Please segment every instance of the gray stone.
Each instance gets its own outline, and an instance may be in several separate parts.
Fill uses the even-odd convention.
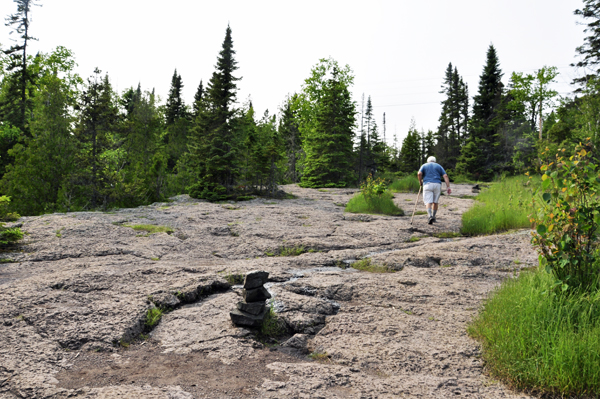
[[[230,312],[230,316],[233,323],[239,326],[260,327],[266,315],[266,308],[259,314],[255,315],[241,311],[238,309],[234,309]]]
[[[265,310],[265,303],[263,302],[256,302],[248,303],[241,301],[237,303],[237,308],[241,311],[255,315],[259,314]]]
[[[250,289],[258,288],[259,287],[266,283],[268,279],[269,273],[265,271],[251,271],[246,275],[244,283],[244,288],[249,290]]]
[[[264,301],[267,299],[272,298],[270,294],[262,285],[258,288],[254,289],[247,290],[249,289],[244,289],[242,293],[243,298],[247,303]]]

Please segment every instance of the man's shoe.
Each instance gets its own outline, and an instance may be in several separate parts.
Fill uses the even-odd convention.
[[[428,220],[428,224],[432,225],[431,224],[433,223],[434,219],[431,215]]]
[[[433,222],[437,222],[437,220],[435,216],[432,217],[433,221],[432,219]]]

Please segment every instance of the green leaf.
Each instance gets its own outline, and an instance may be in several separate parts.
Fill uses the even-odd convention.
[[[543,197],[544,201],[546,201],[548,203],[550,202],[552,197],[550,193],[544,193],[542,197]]]
[[[542,185],[542,189],[545,190],[549,189],[552,183],[552,180],[548,179],[544,180],[543,179]],[[544,176],[546,176],[545,174]]]
[[[545,225],[539,224],[536,229],[537,233],[541,235],[546,233],[547,231],[547,229]]]

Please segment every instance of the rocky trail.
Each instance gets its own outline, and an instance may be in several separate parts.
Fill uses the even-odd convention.
[[[0,255],[0,398],[449,398],[527,398],[486,377],[476,342],[466,334],[466,327],[490,291],[521,268],[536,264],[537,257],[529,242],[528,230],[493,236],[470,238],[439,234],[459,232],[461,214],[473,204],[470,186],[453,185],[452,196],[443,196],[437,222],[428,226],[425,215],[418,215],[411,226],[409,222],[416,194],[395,194],[395,202],[409,214],[403,217],[344,214],[343,205],[357,192],[351,189],[312,190],[290,185],[283,188],[296,199],[276,200],[260,199],[235,203],[210,203],[179,196],[172,202],[110,212],[85,212],[25,217],[16,222],[28,234],[18,250]],[[230,277],[253,270],[268,270],[272,305],[288,333],[279,341],[258,340],[254,331],[232,325],[229,313],[241,296],[241,286],[229,284]],[[393,269],[394,273],[371,273],[347,267],[354,261],[365,258]],[[146,312],[154,305],[170,309],[150,332],[145,326]],[[173,232],[152,234],[129,227],[144,224],[172,227]],[[278,256],[282,251],[303,247],[304,253],[297,256]]]

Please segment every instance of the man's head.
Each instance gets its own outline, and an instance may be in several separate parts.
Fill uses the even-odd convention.
[[[428,163],[432,162],[434,163],[436,162],[436,158],[433,156],[429,156],[431,157],[428,157],[427,161]]]

